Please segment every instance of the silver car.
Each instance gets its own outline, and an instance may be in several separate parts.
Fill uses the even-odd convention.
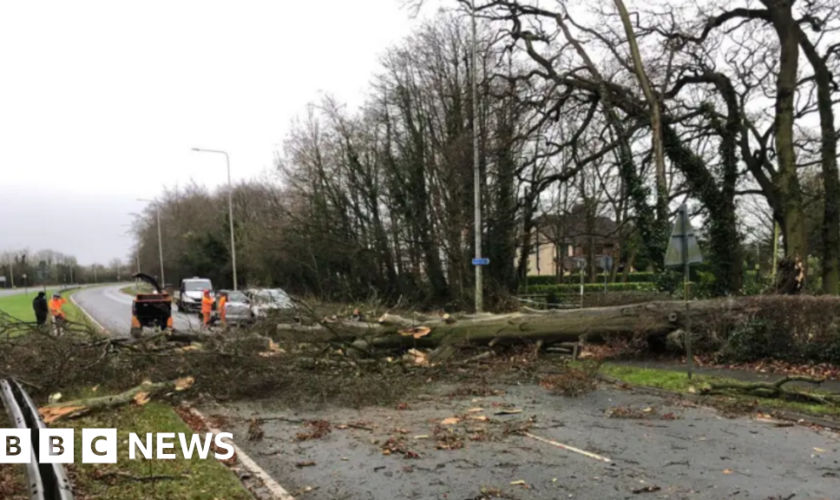
[[[227,293],[227,300],[225,304],[225,315],[227,323],[245,323],[253,320],[253,315],[251,310],[250,301],[246,295],[239,291],[223,290],[219,293]]]

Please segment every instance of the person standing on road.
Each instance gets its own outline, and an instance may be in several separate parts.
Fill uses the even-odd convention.
[[[204,290],[203,295],[201,306],[201,309],[203,317],[203,324],[204,328],[209,328],[209,325],[214,301],[210,295],[210,290]]]
[[[217,307],[219,312],[221,322],[223,327],[226,327],[226,311],[225,307],[228,299],[227,292],[222,292],[219,298]]]
[[[37,324],[39,327],[45,324],[47,320],[49,309],[46,297],[45,292],[41,291],[43,292],[38,292],[38,294],[33,300],[33,308],[35,315]]]

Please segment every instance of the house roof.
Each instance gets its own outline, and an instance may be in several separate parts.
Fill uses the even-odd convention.
[[[603,216],[595,216],[591,224],[587,224],[584,206],[579,204],[572,208],[569,212],[560,214],[544,214],[537,219],[536,226],[543,237],[556,243],[563,243],[575,245],[581,245],[591,238],[597,243],[615,243],[618,239],[618,225],[610,218]]]

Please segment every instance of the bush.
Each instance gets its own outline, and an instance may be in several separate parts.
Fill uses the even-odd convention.
[[[528,290],[531,291],[532,287],[537,286],[553,285],[560,284],[555,276],[528,276],[527,279]],[[627,283],[645,283],[654,282],[656,274],[651,272],[637,272],[628,274]],[[599,273],[597,276],[597,281],[603,283],[605,277],[605,273]],[[571,280],[579,280],[579,277],[576,273],[571,276],[566,278],[567,283]],[[616,277],[617,282],[621,282],[623,276],[620,272]],[[521,284],[524,289],[525,282],[523,281]],[[606,276],[609,280],[609,275]]]
[[[573,284],[569,284],[539,285],[528,288],[528,292],[535,294],[547,294],[553,292],[559,295],[579,294],[580,290],[580,283]],[[640,283],[607,283],[607,292],[657,292],[656,284],[642,282]],[[604,283],[584,283],[584,293],[598,293],[604,291]]]
[[[722,361],[739,362],[749,362],[780,357],[790,352],[793,347],[793,338],[789,335],[773,335],[772,330],[766,321],[753,319],[734,328],[729,335],[726,343],[718,356]]]
[[[548,285],[552,285],[557,284],[557,276],[527,276],[527,284],[529,289],[535,286]],[[524,286],[526,282],[522,282],[522,286]]]
[[[747,362],[768,359],[798,363],[807,362],[819,363],[824,362],[840,364],[840,297],[790,296],[766,296],[759,298],[740,300],[752,300],[748,307],[749,315],[723,328],[719,325],[702,325],[701,328],[708,337],[723,334],[723,348],[717,353],[720,360],[735,362]]]
[[[673,294],[678,290],[681,290],[683,286],[684,276],[682,273],[669,269],[655,275],[653,282],[658,290],[666,293]]]

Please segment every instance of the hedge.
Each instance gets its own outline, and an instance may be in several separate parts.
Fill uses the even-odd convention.
[[[579,284],[564,284],[544,285],[528,286],[528,294],[548,294],[553,292],[558,295],[579,294],[581,285]],[[607,283],[607,292],[656,292],[657,288],[655,284],[642,282],[638,283],[617,283]],[[584,283],[584,293],[595,293],[604,291],[604,283]]]
[[[527,282],[529,290],[532,286],[547,285],[554,285],[559,284],[556,276],[527,276]],[[627,283],[654,282],[655,278],[655,273],[649,272],[635,272],[627,274]],[[571,276],[566,277],[566,282],[579,280],[579,276],[576,273]],[[597,275],[597,280],[601,283],[603,283],[605,276],[604,272]],[[615,279],[619,282],[622,282],[623,276],[620,272]],[[587,281],[592,280],[588,276]]]
[[[709,342],[708,350],[716,351],[718,362],[748,362],[773,359],[794,363],[840,363],[840,301],[840,296],[789,296],[773,295],[739,299],[748,302],[750,313],[737,318],[731,318],[725,313],[726,301],[721,301],[721,314],[714,320],[696,325],[698,332]]]

